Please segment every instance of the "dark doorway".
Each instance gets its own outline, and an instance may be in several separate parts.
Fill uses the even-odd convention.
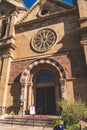
[[[55,115],[56,111],[55,102],[55,87],[37,87],[36,90],[36,110],[37,112],[39,108],[42,108],[42,113],[41,114],[45,115]],[[40,113],[39,111],[38,113],[39,115]]]

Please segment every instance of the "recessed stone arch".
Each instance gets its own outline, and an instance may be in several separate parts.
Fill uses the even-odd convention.
[[[22,86],[21,89],[21,96],[23,97],[22,100],[22,101],[24,105],[24,110],[22,111],[26,111],[29,105],[30,107],[33,104],[37,104],[36,101],[37,98],[35,97],[36,95],[35,91],[39,90],[38,89],[38,87],[43,87],[41,88],[46,89],[47,87],[50,89],[52,89],[48,87],[53,87],[51,88],[54,89],[55,94],[54,92],[55,99],[56,101],[59,97],[59,99],[63,98],[61,97],[65,98],[66,89],[65,80],[67,76],[65,71],[61,64],[53,59],[49,58],[43,58],[36,60],[31,63],[31,64],[27,66],[21,75],[20,81]],[[46,82],[41,84],[33,81],[36,81],[32,79],[36,79],[34,78],[38,76],[37,74],[40,74],[40,70],[41,71],[47,72],[47,71],[52,74],[55,78],[55,81],[54,82],[50,84],[50,82],[46,83]],[[61,82],[65,82],[63,83],[61,85]],[[64,94],[63,94],[62,93],[62,89],[63,91]],[[57,106],[56,104],[56,108],[57,110]],[[50,86],[47,85],[51,84],[50,85]],[[63,96],[64,95],[64,97]]]
[[[43,63],[48,64],[50,64],[55,67],[58,71],[60,75],[60,79],[66,79],[67,76],[65,71],[61,64],[53,59],[47,58],[41,58],[43,59],[39,59],[33,62],[29,65],[26,67],[21,76],[20,81],[23,85],[24,84],[28,82],[28,78],[31,70],[32,68],[39,65],[40,64],[45,64]]]
[[[45,64],[40,64],[37,66],[36,66],[31,70],[30,75],[32,75],[32,81],[29,76],[29,82],[33,82],[33,84],[36,84],[37,82],[37,78],[39,75],[43,75],[44,73],[48,73],[54,77],[52,78],[56,79],[54,80],[56,84],[58,78],[59,80],[60,78],[60,77],[59,73],[56,68],[53,68],[55,67],[50,64],[47,64],[43,63]],[[49,76],[48,77],[49,79]]]

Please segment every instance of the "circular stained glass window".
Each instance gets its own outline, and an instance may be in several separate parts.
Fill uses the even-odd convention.
[[[49,50],[56,42],[57,37],[55,32],[51,29],[43,29],[39,31],[38,31],[36,35],[32,38],[31,44],[34,50],[41,52],[43,52]]]

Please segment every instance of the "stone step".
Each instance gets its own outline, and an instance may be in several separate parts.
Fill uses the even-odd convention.
[[[26,125],[33,126],[31,125],[40,126],[46,126],[50,127],[53,126],[51,122],[43,121],[34,121],[36,120],[32,121],[34,120],[30,121],[31,120],[22,121],[8,120],[3,120],[5,121],[0,121],[0,123],[4,124],[8,124],[21,125]]]
[[[10,116],[6,117],[5,119],[0,119],[0,124],[8,124],[15,125],[28,126],[38,126],[49,127],[53,127],[53,123],[54,117],[53,119],[51,118],[40,118],[37,116],[35,116],[34,120],[33,117],[30,116],[24,117],[12,116],[8,117]]]

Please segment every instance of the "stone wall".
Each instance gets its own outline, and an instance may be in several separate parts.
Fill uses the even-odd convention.
[[[75,50],[68,52],[68,54],[50,56],[49,58],[51,58],[55,60],[56,61],[61,64],[64,69],[66,73],[67,78],[69,78],[69,79],[73,77],[76,78],[80,78],[78,77],[82,78],[87,76],[87,69],[86,64],[84,58],[85,58],[84,56],[83,49],[78,49],[80,50]],[[17,61],[15,61],[11,63],[11,67],[9,81],[11,83],[15,81],[16,79],[17,81],[18,76],[19,78],[21,74],[24,70],[25,68],[26,70],[26,67],[36,60],[40,58],[39,57],[36,59],[37,58],[33,59],[28,59]]]
[[[74,89],[74,93],[75,99],[81,98],[84,102],[85,100],[87,104],[87,78],[77,78],[79,79],[74,79],[73,83]]]
[[[26,24],[23,26],[16,29],[16,37],[15,35],[16,39],[15,44],[17,48],[16,49],[14,53],[14,57],[15,59],[28,58],[33,58],[38,56],[39,57],[43,56],[52,55],[56,53],[57,54],[61,53],[62,52],[70,51],[71,49],[75,49],[79,47],[80,45],[80,41],[79,43],[80,39],[79,35],[76,31],[76,27],[77,28],[79,27],[78,20],[78,15],[69,16],[71,15],[68,16],[59,18],[54,18],[54,20],[51,20],[51,19],[47,21],[41,21],[41,23],[37,22],[32,24],[32,22],[31,21],[28,25]],[[56,32],[57,36],[56,44],[49,50],[45,52],[41,53],[39,53],[32,49],[31,44],[31,43],[33,36],[35,36],[39,30],[44,29],[46,28],[49,28],[54,30]]]

